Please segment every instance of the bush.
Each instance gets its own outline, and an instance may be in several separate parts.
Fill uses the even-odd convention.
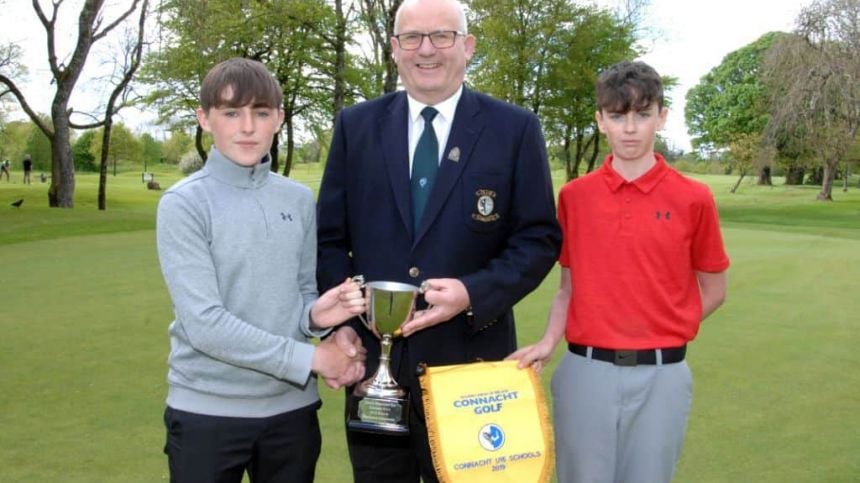
[[[726,174],[727,167],[722,164],[724,163],[718,162],[711,162],[707,164],[705,174],[709,174],[720,175]]]
[[[671,164],[680,172],[690,174],[728,174],[730,166],[727,164],[720,161],[712,160],[711,161],[705,160],[696,161],[687,159],[681,159]]]
[[[197,153],[196,151],[190,151],[181,156],[178,165],[179,169],[183,174],[188,175],[197,171],[203,168],[204,162]]]
[[[684,159],[681,159],[671,163],[675,169],[683,173],[694,173],[695,163],[692,161]]]

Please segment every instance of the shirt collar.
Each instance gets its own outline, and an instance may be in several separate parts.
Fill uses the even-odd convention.
[[[222,182],[241,188],[253,188],[261,186],[268,180],[269,174],[271,168],[270,155],[267,153],[260,163],[253,166],[242,166],[230,160],[222,154],[213,146],[207,159],[204,168],[212,177]]]
[[[463,90],[462,84],[453,95],[441,102],[433,106],[446,121],[451,122],[454,116],[455,111]],[[423,108],[429,106],[415,99],[407,92],[407,96],[409,108],[409,114],[411,122],[416,122],[420,116]]]
[[[616,192],[625,184],[630,184],[634,186],[644,193],[648,193],[656,187],[663,178],[669,172],[669,168],[663,156],[655,151],[654,155],[656,163],[645,173],[632,181],[628,181],[623,178],[612,168],[613,156],[612,154],[607,155],[601,168],[603,177],[607,185],[611,191]]]

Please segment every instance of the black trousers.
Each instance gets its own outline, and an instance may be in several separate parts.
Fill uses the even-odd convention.
[[[412,394],[412,406],[409,417],[410,433],[405,436],[393,436],[347,430],[347,441],[355,483],[416,483],[421,479],[426,483],[434,483],[438,482],[432,462],[427,434],[426,424],[416,409],[414,400],[420,394]]]
[[[252,483],[278,482],[289,483],[303,482],[312,483],[314,479],[316,462],[320,454],[321,440],[317,411],[321,402],[304,408],[265,418],[245,418],[210,416],[182,411],[167,407],[164,414],[167,437],[164,451],[168,458],[171,483],[240,483],[246,470]]]

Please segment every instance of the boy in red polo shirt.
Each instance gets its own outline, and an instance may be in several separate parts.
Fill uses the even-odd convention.
[[[520,367],[546,365],[563,334],[569,347],[552,378],[558,478],[560,482],[670,482],[680,453],[692,398],[692,377],[685,360],[686,344],[696,336],[700,323],[724,302],[729,261],[723,246],[714,199],[707,185],[686,178],[667,165],[663,157],[653,151],[656,133],[663,127],[666,117],[661,79],[655,70],[643,62],[620,62],[599,75],[597,90],[599,130],[605,134],[612,151],[599,170],[567,183],[560,192],[558,214],[563,231],[560,286],[552,302],[547,329],[542,340],[509,356],[520,361]]]

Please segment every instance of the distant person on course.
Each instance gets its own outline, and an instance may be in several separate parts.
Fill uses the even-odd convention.
[[[600,131],[606,135],[611,151],[600,169],[566,184],[559,193],[558,214],[563,233],[560,286],[553,300],[543,340],[514,352],[509,358],[519,359],[521,368],[532,364],[539,368],[548,363],[559,340],[564,336],[569,347],[552,377],[552,387],[558,481],[564,483],[597,482],[670,482],[679,457],[692,399],[692,376],[685,359],[687,344],[696,336],[701,322],[722,304],[726,294],[728,258],[723,245],[714,198],[707,186],[678,174],[654,149],[655,136],[666,120],[661,77],[643,62],[622,62],[607,69],[598,79],[596,120]]]
[[[32,162],[30,155],[29,154],[24,157],[22,164],[24,173],[23,178],[23,184],[31,184],[31,180]]]

